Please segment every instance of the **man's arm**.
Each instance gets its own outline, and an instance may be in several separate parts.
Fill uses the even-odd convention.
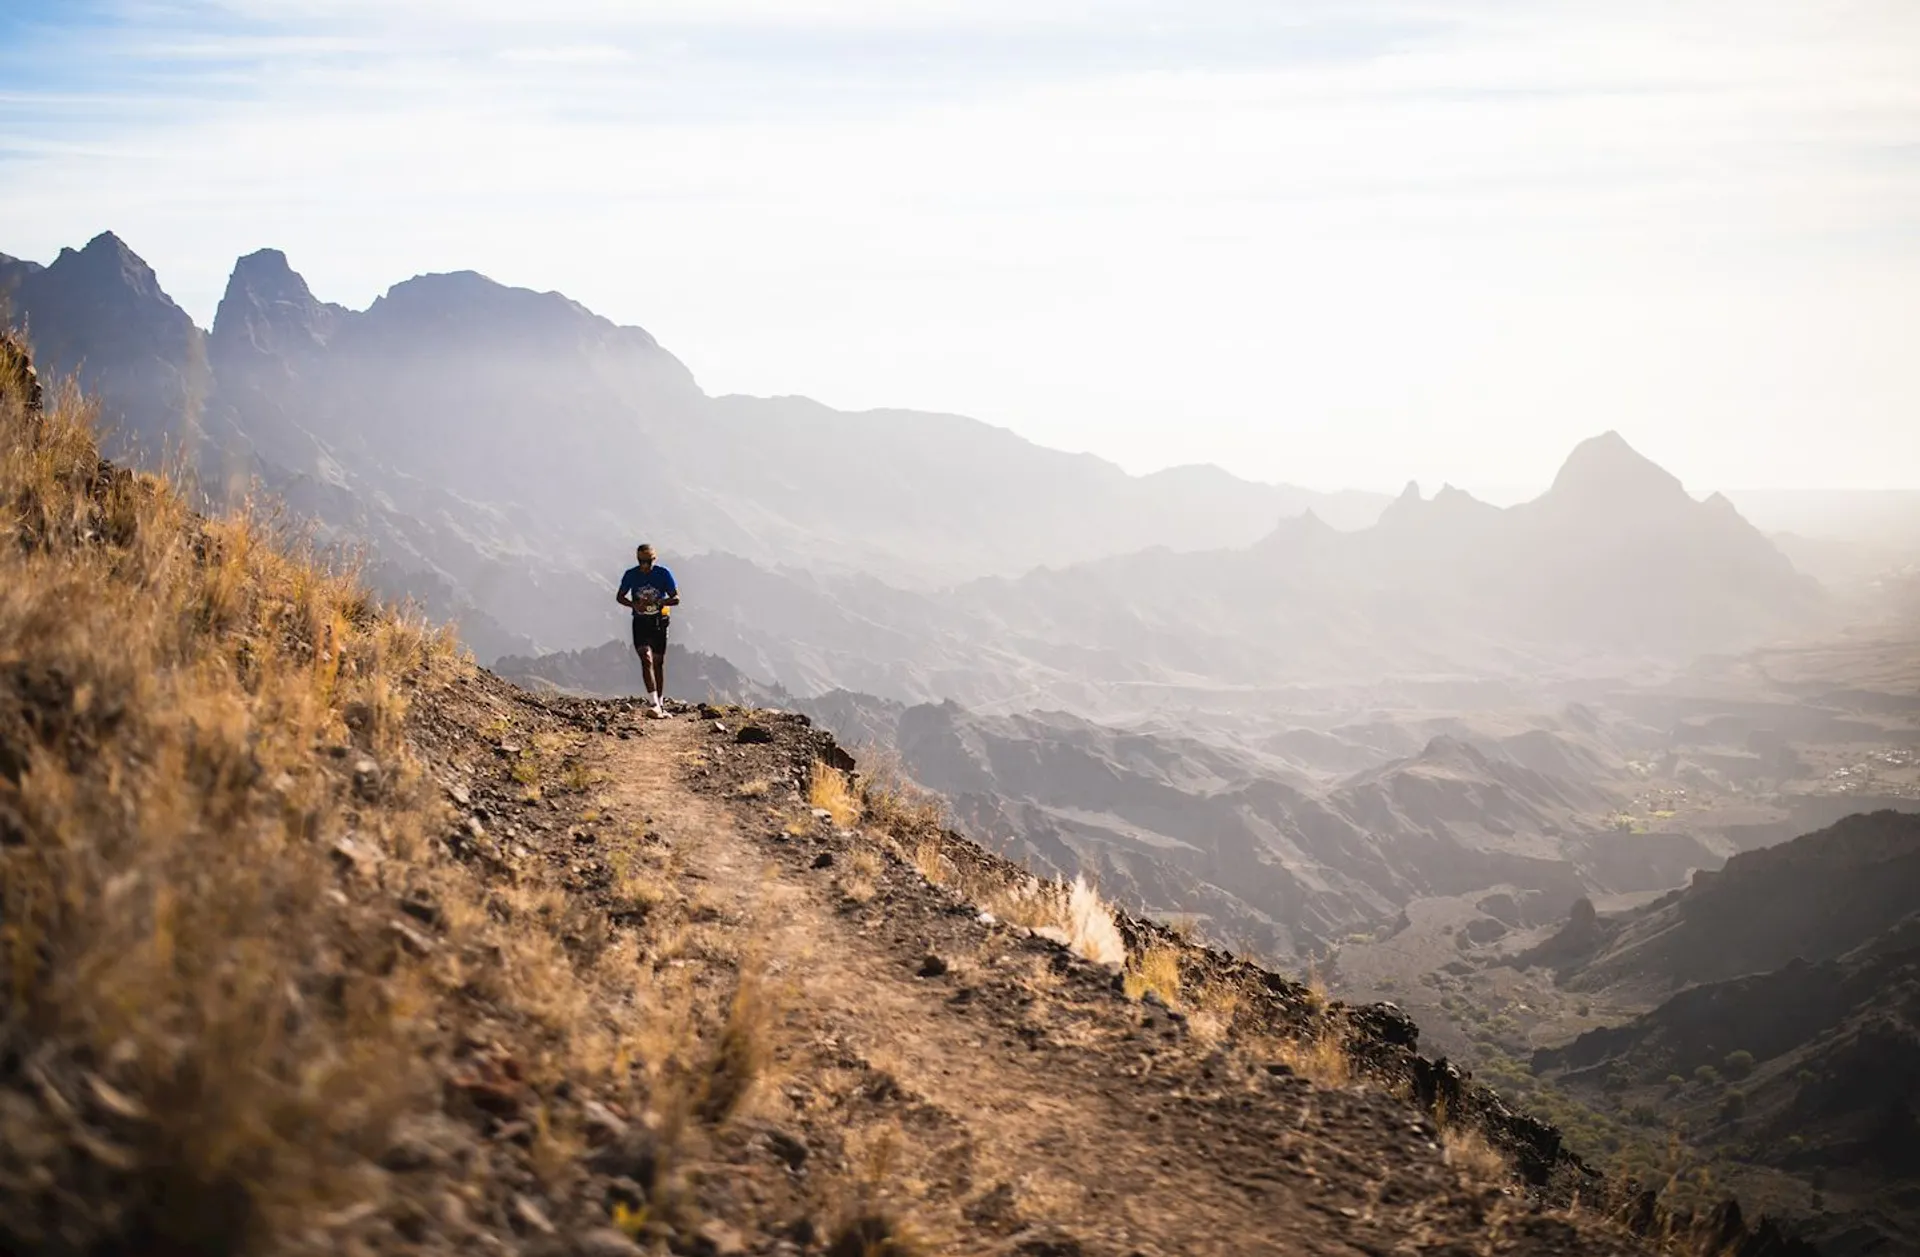
[[[633,602],[628,592],[629,586],[627,577],[623,574],[621,583],[616,593],[616,601],[624,607],[633,608]]]
[[[670,572],[666,572],[667,587],[661,603],[666,606],[676,606],[680,604],[680,599],[677,588],[677,582]]]

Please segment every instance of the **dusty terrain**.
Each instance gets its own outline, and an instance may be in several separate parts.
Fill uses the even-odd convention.
[[[536,698],[478,676],[436,702],[423,742],[434,765],[513,860],[542,865],[577,897],[639,935],[643,984],[723,1027],[737,1023],[746,997],[756,1068],[726,1121],[678,1126],[672,1156],[677,1231],[756,1251],[792,1251],[859,1226],[904,1236],[932,1251],[996,1253],[1373,1253],[1636,1252],[1638,1242],[1594,1211],[1550,1206],[1511,1177],[1528,1153],[1501,1155],[1462,1128],[1450,1138],[1416,1102],[1405,1050],[1308,990],[1121,917],[1134,969],[1142,948],[1177,949],[1168,998],[1130,998],[1119,967],[1092,963],[1041,934],[988,918],[950,885],[1021,874],[947,833],[911,853],[885,831],[822,817],[808,803],[809,775],[842,755],[800,718],[710,709],[642,723],[628,703]],[[602,1147],[577,1177],[547,1184],[539,1208],[563,1230],[603,1226],[626,1184],[595,1170],[613,1164]],[[564,804],[530,797],[514,768],[538,739],[596,783]],[[1532,1167],[1544,1187],[1604,1191],[1552,1152]],[[1332,1074],[1300,1050],[1315,1026],[1341,1027]],[[660,1121],[657,1101],[621,1113],[638,1130]],[[634,895],[635,863],[655,871]],[[614,1138],[609,1126],[587,1123],[589,1137]]]

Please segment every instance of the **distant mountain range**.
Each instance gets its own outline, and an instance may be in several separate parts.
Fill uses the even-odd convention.
[[[1244,543],[1308,507],[1350,527],[1370,522],[1385,499],[1252,483],[1205,466],[1134,477],[1097,458],[1042,449],[1007,431],[957,416],[897,411],[842,413],[801,398],[706,397],[683,365],[642,329],[617,326],[560,295],[507,287],[470,272],[408,279],[360,313],[318,300],[280,252],[268,248],[239,259],[208,334],[168,299],[151,269],[109,232],[43,266],[0,255],[0,290],[26,324],[47,374],[76,372],[120,434],[119,453],[184,450],[216,489],[258,478],[302,512],[363,540],[401,573],[439,578],[524,645],[573,646],[599,641],[609,620],[607,585],[643,537],[675,557],[710,551],[754,564],[804,567],[810,579],[861,573],[916,587],[1135,550],[1156,543],[1187,549]]]
[[[804,399],[711,398],[650,334],[611,323],[560,295],[506,287],[472,273],[417,276],[358,312],[318,300],[277,250],[260,250],[237,262],[210,332],[201,333],[121,240],[108,233],[44,266],[0,256],[0,287],[27,325],[49,375],[76,371],[134,450],[183,450],[218,495],[258,482],[333,537],[369,547],[376,581],[457,619],[481,658],[592,645],[618,629],[609,586],[641,536],[661,545],[688,592],[686,641],[803,695],[842,687],[898,700],[1128,709],[1180,689],[1231,690],[1298,682],[1609,668],[1738,647],[1802,625],[1818,612],[1821,591],[1719,496],[1700,503],[1612,433],[1581,445],[1541,499],[1502,511],[1454,489],[1395,501],[1250,483],[1209,467],[1133,477],[1093,457],[1058,453],[971,419],[903,411],[838,412]]]

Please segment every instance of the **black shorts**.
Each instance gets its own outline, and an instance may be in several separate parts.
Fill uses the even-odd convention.
[[[668,617],[663,615],[632,616],[633,643],[637,654],[651,649],[656,658],[663,656],[667,647]]]

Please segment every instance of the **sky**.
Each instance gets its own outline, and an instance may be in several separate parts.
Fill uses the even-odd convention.
[[[206,326],[237,255],[279,246],[321,297],[359,308],[411,274],[460,268],[569,297],[656,335],[713,393],[806,394],[843,408],[902,406],[964,413],[1140,471],[1195,461],[1316,488],[1541,487],[1579,439],[1612,428],[1694,487],[1920,488],[1920,11],[1910,0],[893,0],[0,0],[0,251],[42,261],[109,228],[153,264],[170,294]]]

